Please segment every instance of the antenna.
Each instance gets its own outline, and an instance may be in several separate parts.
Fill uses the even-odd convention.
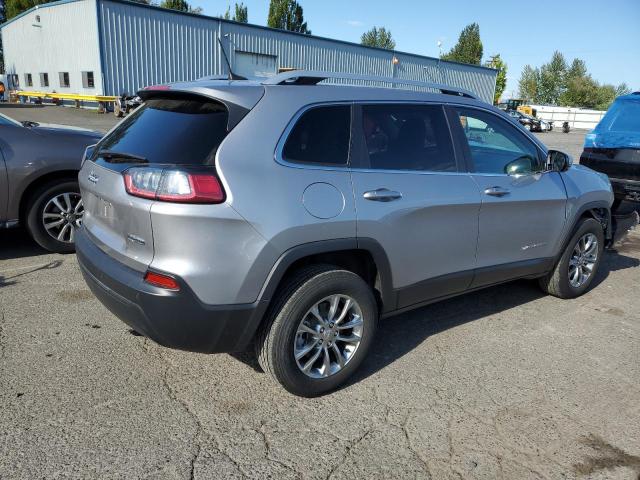
[[[247,80],[247,78],[236,74],[232,71],[231,65],[224,47],[221,42],[220,38],[217,38],[219,44],[229,71],[228,79],[231,80]]]

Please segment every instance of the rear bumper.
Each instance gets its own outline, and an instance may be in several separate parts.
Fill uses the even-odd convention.
[[[182,350],[206,353],[243,351],[251,341],[267,306],[266,302],[236,305],[207,305],[202,303],[182,279],[175,277],[180,286],[180,291],[171,291],[153,286],[144,282],[142,273],[132,269],[109,256],[95,245],[85,230],[81,229],[76,234],[76,251],[80,267],[85,280],[94,295],[115,315],[130,327],[161,345]]]

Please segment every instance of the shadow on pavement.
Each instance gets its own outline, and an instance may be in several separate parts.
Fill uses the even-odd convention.
[[[350,384],[360,382],[405,355],[431,336],[451,328],[491,315],[495,315],[543,297],[545,295],[535,281],[520,280],[493,287],[430,305],[402,315],[381,321],[369,358],[355,375]],[[592,287],[595,288],[607,278],[611,272],[640,266],[640,260],[620,254],[616,251],[606,251],[599,270]]]
[[[0,102],[0,109],[6,108],[10,109],[21,108],[29,109],[30,108],[44,108],[45,106],[46,105],[38,104],[30,104],[14,103]]]
[[[364,380],[404,356],[422,343],[428,338],[441,332],[488,316],[495,315],[546,296],[538,286],[536,281],[518,280],[463,295],[436,303],[396,316],[381,320],[378,325],[378,330],[368,358],[344,388]],[[640,260],[624,255],[616,250],[606,251],[597,276],[594,280],[593,288],[597,288],[609,275],[613,271],[640,267]],[[261,371],[252,349],[246,352],[232,354],[232,357],[257,371]],[[632,247],[634,252],[640,251],[640,245]]]
[[[33,257],[48,254],[48,252],[39,246],[28,234],[24,229],[20,228],[12,229],[0,230],[0,260],[4,260],[27,257]]]

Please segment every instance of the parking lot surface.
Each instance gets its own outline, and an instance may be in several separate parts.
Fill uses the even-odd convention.
[[[640,472],[640,234],[636,231],[615,251],[607,252],[592,290],[580,299],[565,301],[543,295],[534,281],[519,281],[466,295],[382,321],[371,354],[349,386],[318,399],[301,399],[288,394],[259,371],[251,355],[205,355],[168,350],[132,333],[94,298],[83,281],[74,255],[53,255],[38,249],[22,230],[0,231],[0,479],[69,478],[310,478],[507,478],[605,478],[638,479]],[[553,133],[540,135],[550,146],[579,153],[583,133]]]

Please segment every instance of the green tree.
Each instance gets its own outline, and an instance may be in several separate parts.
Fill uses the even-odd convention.
[[[581,59],[575,58],[572,62],[568,69],[566,73],[566,79],[567,81],[571,79],[583,77],[587,75],[587,70],[586,63]]]
[[[525,65],[521,74],[518,84],[519,89],[518,96],[526,101],[527,103],[534,102],[538,95],[539,70],[528,65]]]
[[[271,0],[269,9],[267,25],[272,28],[282,29],[305,34],[311,34],[304,19],[303,10],[296,0]]]
[[[476,23],[472,23],[463,29],[459,37],[457,44],[447,53],[440,57],[444,60],[448,60],[477,65],[481,64],[483,53],[483,47],[480,36],[479,25]]]
[[[186,0],[161,0],[160,7],[179,11],[184,12],[188,12],[192,10],[189,4]]]
[[[541,66],[540,71],[537,93],[536,102],[546,104],[558,104],[561,96],[566,88],[567,63],[563,55],[559,51],[555,51],[550,62]]]
[[[627,84],[623,82],[623,83],[617,86],[615,94],[616,94],[616,97],[623,95],[626,95],[632,92],[632,91],[628,86]]]
[[[49,0],[4,0],[3,5],[4,13],[6,17],[6,21],[33,7],[41,4],[48,3]]]
[[[506,87],[507,81],[507,65],[501,58],[499,53],[490,57],[490,60],[485,63],[485,66],[496,69],[497,71],[496,83],[496,87],[494,97],[494,103],[497,104],[504,91]]]
[[[248,7],[243,4],[245,3],[235,3],[234,13],[232,17],[230,5],[225,13],[222,17],[227,20],[231,20],[242,23],[248,23]]]
[[[382,48],[390,50],[395,50],[396,44],[392,37],[391,32],[383,27],[378,28],[374,26],[372,29],[362,34],[361,39],[361,44],[367,46]]]
[[[597,102],[596,98],[598,95],[599,85],[591,76],[585,73],[584,75],[571,77],[573,78],[568,79],[565,92],[561,95],[559,105],[566,106],[588,108],[595,108]]]

